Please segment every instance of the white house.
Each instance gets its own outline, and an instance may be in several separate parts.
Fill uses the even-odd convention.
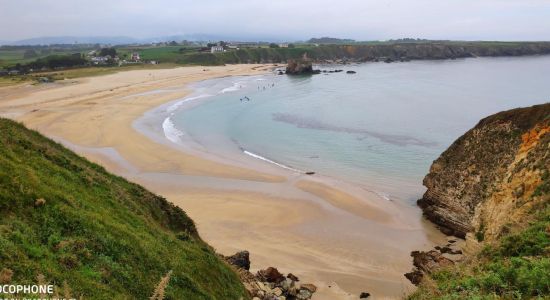
[[[107,62],[111,57],[109,56],[100,56],[96,57],[91,57],[91,61],[95,64],[97,65],[99,64],[103,64]]]
[[[288,48],[289,47],[288,43],[283,43],[278,45],[280,46],[278,47],[283,48]]]
[[[133,52],[131,58],[132,61],[140,61],[140,56],[138,52]]]
[[[214,46],[212,47],[211,48],[211,53],[215,53],[224,52],[224,47],[222,46]]]

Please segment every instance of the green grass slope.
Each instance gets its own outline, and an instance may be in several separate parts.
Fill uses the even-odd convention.
[[[518,232],[504,237],[495,245],[487,246],[476,256],[460,264],[433,273],[428,280],[424,280],[419,288],[409,299],[497,299],[550,299],[550,204],[548,202],[532,211],[535,217],[528,227]]]
[[[16,284],[36,284],[38,275],[43,275],[46,281],[56,285],[63,294],[63,285],[70,288],[72,297],[88,299],[148,299],[163,276],[172,271],[165,293],[165,299],[234,299],[246,298],[244,288],[233,271],[217,257],[212,248],[202,241],[198,235],[192,220],[179,208],[139,186],[107,172],[101,167],[86,160],[36,132],[29,130],[10,120],[0,119],[0,276],[1,281]],[[44,199],[46,204],[42,204],[37,199]]]

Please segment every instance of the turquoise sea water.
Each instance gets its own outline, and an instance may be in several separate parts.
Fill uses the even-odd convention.
[[[271,75],[244,77],[230,77],[202,82],[195,86],[196,92],[186,100],[196,100],[193,106],[176,105],[171,108],[172,114],[164,129],[170,140],[185,136],[210,152],[256,160],[263,158],[294,169],[310,171],[361,185],[386,197],[408,201],[416,200],[423,193],[422,180],[432,161],[456,139],[473,126],[483,117],[506,109],[542,103],[550,101],[550,56],[514,58],[484,58],[438,61],[418,61],[403,63],[372,63],[342,66],[320,66],[321,69],[334,69],[355,70],[357,74],[336,73],[297,77]]]

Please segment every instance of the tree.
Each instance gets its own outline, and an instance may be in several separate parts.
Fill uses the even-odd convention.
[[[110,55],[108,56],[115,57],[117,54],[116,49],[114,48],[102,48],[100,51],[99,56],[105,56]]]
[[[175,41],[172,41],[168,44],[171,46],[176,46],[179,44]]]
[[[279,48],[279,45],[275,43],[270,43],[269,46],[271,48]]]
[[[293,44],[288,44],[288,48],[295,48],[295,45]]]

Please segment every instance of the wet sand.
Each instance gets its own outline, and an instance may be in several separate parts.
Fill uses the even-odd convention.
[[[357,299],[360,292],[367,291],[376,299],[399,298],[414,289],[402,275],[411,268],[410,250],[429,248],[444,237],[421,219],[420,210],[412,205],[384,199],[371,192],[335,179],[306,175],[278,168],[252,159],[237,162],[213,157],[209,153],[188,152],[136,129],[135,122],[150,110],[168,102],[183,98],[191,92],[186,86],[197,81],[231,75],[255,75],[267,72],[271,65],[234,65],[221,67],[190,67],[161,70],[135,70],[108,75],[34,86],[26,85],[0,88],[0,115],[17,120],[62,143],[87,158],[104,166],[110,171],[139,183],[182,207],[194,220],[202,237],[220,252],[227,255],[245,249],[250,251],[253,270],[275,265],[281,272],[293,272],[304,282],[312,282],[320,288],[313,299]]]

